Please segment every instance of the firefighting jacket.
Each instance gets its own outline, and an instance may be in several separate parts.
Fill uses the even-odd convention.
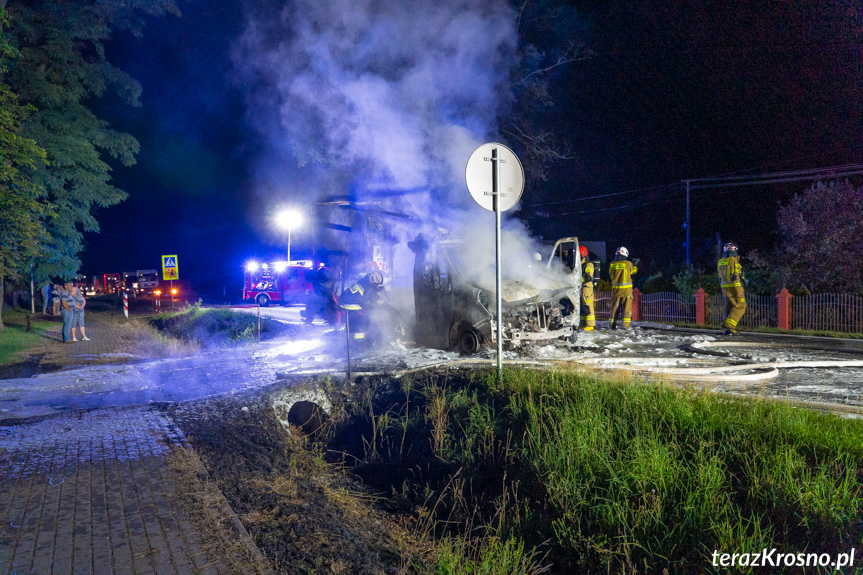
[[[742,271],[742,267],[739,263],[739,257],[724,257],[719,260],[717,266],[719,282],[722,288],[741,287]]]
[[[594,264],[586,260],[582,260],[582,276],[581,280],[582,290],[582,294],[587,295],[593,295],[594,271]]]
[[[612,284],[612,289],[630,289],[633,287],[631,274],[637,273],[637,268],[628,260],[623,259],[612,262],[609,266],[609,273]]]
[[[339,302],[344,309],[351,310],[360,310],[366,307],[376,305],[380,303],[384,287],[370,283],[370,276],[365,276],[344,290],[339,298]]]

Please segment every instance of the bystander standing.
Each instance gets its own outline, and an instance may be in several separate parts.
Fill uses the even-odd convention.
[[[74,301],[72,291],[74,285],[70,282],[66,282],[60,294],[60,301],[61,313],[63,320],[63,326],[62,341],[65,343],[72,343],[71,330],[74,312]]]
[[[43,315],[48,315],[48,310],[51,305],[52,301],[51,292],[51,287],[50,283],[46,281],[43,284],[41,288],[41,292],[43,300]]]
[[[61,286],[54,283],[52,291],[52,315],[56,316],[60,314],[60,309],[61,297],[60,299]]]
[[[84,321],[84,309],[86,302],[83,291],[81,287],[74,287],[72,292],[74,305],[73,310],[73,316],[71,329],[72,341],[77,341],[75,330],[77,326],[81,334],[81,339],[85,341],[89,341],[89,338],[86,337]]]

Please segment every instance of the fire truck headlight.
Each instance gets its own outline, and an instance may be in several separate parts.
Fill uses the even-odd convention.
[[[262,266],[263,269],[266,270],[270,267],[269,266],[267,263],[263,263]]]
[[[247,263],[246,267],[247,271],[252,272],[254,272],[258,270],[258,263],[255,261],[251,261]]]
[[[274,263],[274,265],[275,271],[279,272],[283,272],[286,270],[287,266],[287,262],[279,261]]]
[[[160,296],[161,295],[161,291],[159,290],[155,290],[154,293],[156,296]]]

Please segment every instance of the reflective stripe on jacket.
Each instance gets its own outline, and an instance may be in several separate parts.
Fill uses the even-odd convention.
[[[632,274],[637,273],[637,267],[632,264],[629,260],[619,260],[612,262],[609,266],[609,273],[613,289],[623,289],[632,288]]]
[[[722,288],[737,287],[742,287],[741,281],[742,273],[742,267],[739,263],[739,257],[723,257],[718,262],[717,267],[719,282]]]
[[[582,279],[581,283],[582,287],[582,294],[586,296],[593,296],[593,290],[594,264],[588,261],[582,260]]]

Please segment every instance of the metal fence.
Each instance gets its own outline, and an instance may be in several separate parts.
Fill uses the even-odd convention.
[[[653,294],[641,294],[641,321],[668,322],[685,322],[694,323],[696,319],[696,305],[693,297],[679,294],[675,292],[661,292]],[[595,313],[597,320],[606,321],[610,319],[610,315],[612,300],[612,291],[596,291],[595,292]]]
[[[610,319],[610,314],[612,299],[612,291],[604,291],[594,290],[594,310],[596,319],[606,321]]]
[[[790,328],[844,332],[863,333],[863,296],[847,294],[819,294],[790,298]],[[696,323],[696,304],[694,298],[673,292],[662,292],[641,295],[641,321]],[[778,303],[777,296],[746,294],[747,308],[738,325],[744,327],[778,327]],[[705,298],[705,320],[708,325],[723,325],[726,314],[726,297],[722,294],[714,294]],[[595,291],[595,313],[597,320],[606,321],[610,318],[611,291]]]
[[[747,294],[745,296],[747,307],[745,312],[738,325],[744,327],[755,327],[759,326],[778,327],[778,311],[776,296]],[[705,320],[707,324],[719,325],[723,324],[727,313],[726,309],[727,301],[724,294],[713,294],[706,299]]]
[[[645,294],[641,296],[641,321],[696,323],[696,305],[694,297],[684,295],[674,292],[660,292],[652,294]]]
[[[843,332],[863,332],[863,297],[850,294],[817,294],[815,295],[793,297],[790,302],[791,312],[790,327],[811,330],[821,330]]]

